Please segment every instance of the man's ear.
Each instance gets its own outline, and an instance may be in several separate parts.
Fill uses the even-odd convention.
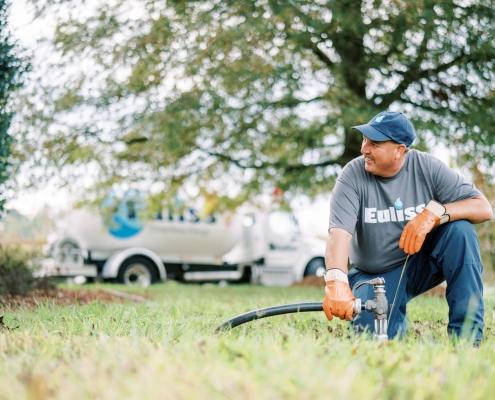
[[[398,158],[404,154],[406,147],[406,146],[402,144],[400,145],[396,148],[396,158]]]

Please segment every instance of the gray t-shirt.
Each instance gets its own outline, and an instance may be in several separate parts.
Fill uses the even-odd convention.
[[[457,173],[435,158],[426,153],[410,150],[406,155],[405,166],[392,178],[382,178],[365,171],[363,155],[350,162],[343,168],[332,193],[329,229],[336,227],[341,228],[352,234],[349,257],[351,263],[362,271],[370,273],[383,273],[404,263],[407,254],[398,246],[403,227],[432,200],[445,204],[483,195],[473,184],[466,181]]]

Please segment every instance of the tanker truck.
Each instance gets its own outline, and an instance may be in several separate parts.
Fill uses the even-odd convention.
[[[129,191],[120,199],[107,199],[98,210],[78,209],[73,211],[59,223],[47,247],[48,256],[44,261],[41,274],[46,276],[79,277],[144,286],[168,279],[190,282],[215,282],[224,281],[257,283],[270,286],[288,286],[308,275],[322,275],[325,269],[324,260],[325,243],[322,239],[302,236],[292,212],[280,210],[263,210],[252,207],[242,207],[232,214],[210,214],[206,216],[199,215],[193,208],[184,208],[180,214],[165,210],[150,218],[144,218],[146,203],[145,199],[136,191]]]

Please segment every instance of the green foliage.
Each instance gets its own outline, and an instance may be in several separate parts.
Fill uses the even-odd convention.
[[[13,115],[12,108],[10,102],[13,93],[21,84],[21,77],[23,73],[27,68],[27,61],[18,55],[18,50],[15,44],[12,40],[10,33],[7,28],[7,23],[9,2],[5,0],[0,0],[0,188],[2,188],[5,182],[10,176],[11,172],[10,168],[11,164],[10,155],[13,140],[9,133],[10,126]],[[0,211],[2,210],[6,199],[0,196]]]
[[[495,281],[495,222],[492,218],[492,220],[476,225],[480,242],[480,247],[483,264],[485,268],[484,273],[484,277],[485,281],[491,282]],[[495,186],[492,184],[493,176],[489,174],[482,173],[480,170],[480,161],[476,155],[466,158],[466,165],[470,167],[470,171],[477,188],[481,190],[489,200],[492,207],[495,209]]]
[[[350,127],[367,122],[378,112],[390,108],[408,113],[418,128],[421,149],[428,134],[466,154],[477,152],[490,168],[493,164],[495,137],[491,131],[495,114],[494,33],[495,7],[491,0],[477,0],[465,3],[452,0],[378,1],[326,0],[269,0],[246,2],[225,0],[164,2],[154,0],[102,2],[96,7],[78,11],[87,4],[81,0],[31,0],[41,15],[57,17],[56,31],[52,44],[61,61],[49,67],[59,79],[40,79],[35,96],[24,101],[26,124],[22,156],[53,171],[71,171],[69,181],[84,166],[98,166],[96,175],[103,187],[125,182],[146,185],[155,184],[170,197],[185,183],[242,200],[277,186],[292,193],[316,194],[329,191],[341,166],[359,155],[361,136]]]
[[[30,290],[36,288],[41,288],[46,289],[52,286],[46,279],[33,277],[33,273],[40,267],[34,261],[36,255],[17,246],[0,246],[0,295],[24,295]]]

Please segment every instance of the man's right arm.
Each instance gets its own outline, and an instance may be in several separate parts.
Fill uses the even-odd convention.
[[[350,233],[343,229],[339,228],[331,228],[327,239],[325,255],[325,262],[327,270],[335,268],[342,270],[345,274],[349,273],[347,268],[349,252],[349,247],[352,236]]]

